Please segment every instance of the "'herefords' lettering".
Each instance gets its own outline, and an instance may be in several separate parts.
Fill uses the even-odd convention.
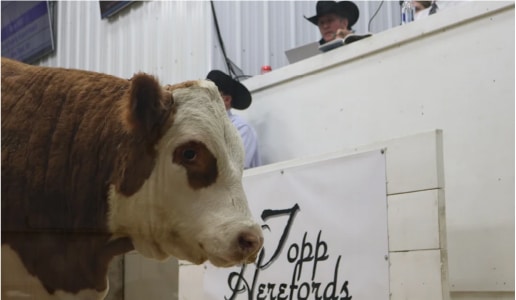
[[[265,263],[265,247],[260,253],[251,283],[245,277],[246,266],[242,267],[239,273],[233,271],[228,278],[228,285],[232,293],[226,300],[236,299],[237,295],[245,293],[249,300],[253,299],[264,300],[291,300],[296,299],[335,300],[348,300],[352,299],[348,289],[349,282],[339,280],[339,269],[341,258],[339,254],[334,266],[333,279],[322,282],[317,279],[317,267],[324,262],[329,262],[328,245],[322,238],[322,231],[319,230],[315,243],[309,243],[308,231],[304,233],[301,243],[292,243],[286,252],[286,260],[293,266],[290,283],[258,283],[260,273],[278,259],[284,247],[292,225],[299,208],[297,204],[290,209],[282,210],[265,210],[262,214],[262,218],[265,222],[269,217],[276,216],[288,215],[288,219],[278,244],[271,258]],[[307,273],[311,273],[310,280],[302,280],[302,275]]]
[[[335,265],[334,277],[332,281],[328,283],[323,283],[314,281],[308,282],[298,282],[295,278],[295,273],[292,277],[292,282],[289,284],[283,283],[276,285],[278,286],[277,291],[275,288],[276,284],[272,283],[263,283],[258,286],[258,293],[256,299],[261,300],[269,299],[273,300],[274,299],[281,300],[294,299],[339,300],[347,300],[353,298],[349,295],[348,286],[348,281],[345,281],[341,286],[338,283],[338,272],[341,256],[339,256]],[[340,286],[340,292],[336,287]],[[309,297],[313,295],[313,299]]]

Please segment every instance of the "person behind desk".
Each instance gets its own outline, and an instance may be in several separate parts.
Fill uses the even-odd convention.
[[[244,145],[245,154],[244,169],[255,167],[261,165],[261,161],[258,150],[257,136],[255,130],[243,119],[239,116],[232,113],[231,108],[242,110],[246,109],[250,106],[252,99],[251,95],[248,89],[242,84],[223,72],[218,70],[212,70],[207,74],[207,79],[213,81],[218,88],[225,105],[228,115],[228,116],[239,132]]]
[[[322,37],[319,41],[320,46],[321,45],[339,38],[345,39],[345,44],[360,40],[367,37],[371,36],[371,34],[363,35],[355,35],[353,32],[352,27],[357,21],[359,17],[359,9],[352,1],[342,1],[338,2],[334,1],[318,1],[316,4],[316,15],[309,18],[304,17],[309,21],[318,27]]]
[[[415,16],[415,20],[423,19],[436,13],[442,10],[448,9],[461,3],[466,1],[461,0],[451,1],[442,1],[434,0],[432,1],[412,1],[415,7],[416,14]],[[401,7],[404,1],[400,1],[400,7]]]
[[[415,9],[415,12],[418,13],[428,8],[432,5],[432,1],[413,1]]]

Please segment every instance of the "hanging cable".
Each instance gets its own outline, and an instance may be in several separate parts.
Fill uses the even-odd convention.
[[[223,57],[227,67],[228,73],[231,77],[231,74],[236,75],[234,70],[226,54],[226,53],[223,41],[221,35],[218,22],[213,0],[210,0],[211,7],[216,31],[220,47],[222,51]]]
[[[378,13],[384,2],[384,0],[382,0],[379,5],[378,7],[371,18],[370,19],[368,23],[368,32],[371,32],[371,29],[370,29],[372,21]]]

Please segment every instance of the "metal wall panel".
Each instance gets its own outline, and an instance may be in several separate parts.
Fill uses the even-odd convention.
[[[203,78],[211,68],[227,71],[215,30],[210,1],[158,1],[136,2],[111,19],[101,19],[98,1],[57,1],[57,49],[54,54],[42,60],[39,64],[43,65],[92,70],[128,78],[138,71],[144,71],[158,76],[163,83],[173,83],[185,80]],[[303,18],[315,15],[315,1],[213,1],[222,37],[228,57],[248,75],[260,74],[261,65],[271,65],[274,70],[288,64],[285,54],[286,50],[316,41],[320,38],[318,28]],[[360,10],[360,17],[354,28],[358,34],[370,32],[375,33],[388,29],[399,24],[399,1],[384,1],[379,12],[369,26],[370,18],[383,1],[355,1]]]
[[[158,76],[162,83],[174,83],[190,79],[203,78],[210,68],[210,54],[208,50],[211,43],[211,32],[208,26],[211,16],[209,2],[193,1],[158,1],[136,2],[111,19],[101,19],[98,1],[58,1],[57,6],[57,52],[38,63],[42,65],[84,69],[107,73],[125,78],[131,77],[135,72],[142,71]]]

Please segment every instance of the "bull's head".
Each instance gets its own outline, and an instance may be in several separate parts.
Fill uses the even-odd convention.
[[[199,264],[209,259],[214,265],[223,267],[254,261],[263,243],[263,236],[260,228],[252,219],[242,185],[244,152],[242,143],[237,131],[229,119],[216,86],[208,81],[193,81],[174,86],[167,86],[164,91],[153,81],[143,75],[137,75],[132,80],[124,116],[129,133],[140,136],[145,141],[147,137],[157,137],[153,145],[154,161],[146,179],[137,190],[131,190],[130,180],[111,186],[109,203],[110,207],[109,226],[114,235],[130,237],[137,251],[145,256],[161,260],[173,256]]]

